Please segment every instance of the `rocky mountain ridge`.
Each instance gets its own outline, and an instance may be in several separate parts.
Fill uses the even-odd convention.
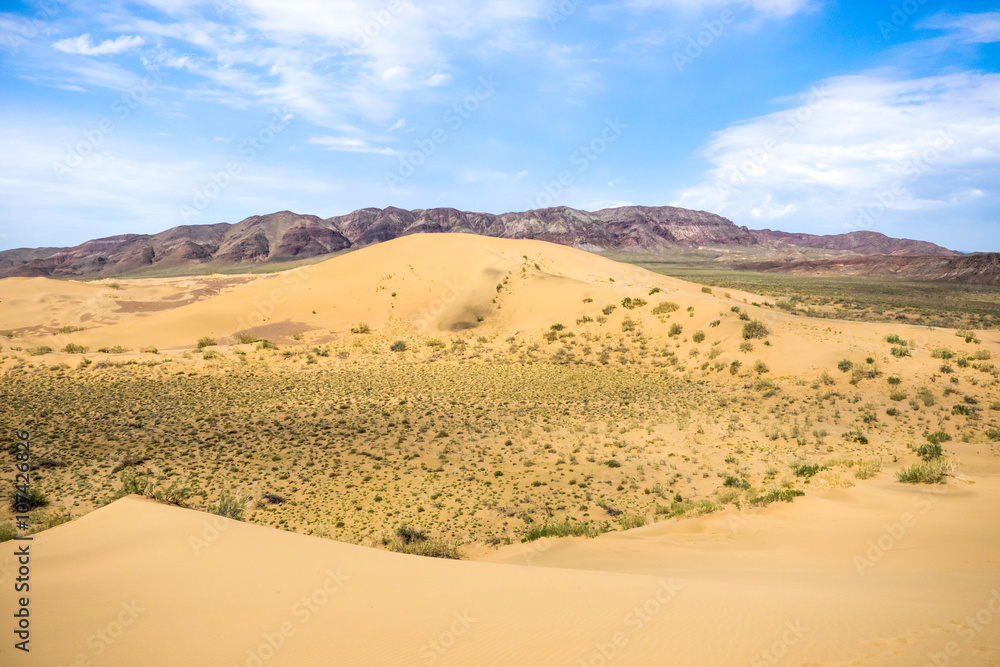
[[[879,255],[961,258],[963,254],[926,242],[890,238],[878,233],[863,231],[831,236],[796,234],[766,230],[754,231],[713,213],[670,207],[629,206],[588,212],[564,206],[496,215],[445,208],[407,210],[393,207],[360,209],[346,215],[324,218],[285,211],[250,217],[236,224],[180,225],[156,234],[126,234],[91,240],[70,248],[13,249],[0,252],[0,276],[88,277],[133,274],[162,269],[232,266],[280,262],[321,256],[417,233],[469,233],[501,238],[542,240],[592,251],[617,251],[653,253],[675,248],[709,249],[772,248],[777,252],[790,246],[817,248],[858,256]]]

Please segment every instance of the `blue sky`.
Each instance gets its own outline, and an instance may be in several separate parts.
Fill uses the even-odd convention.
[[[0,21],[0,248],[73,245],[90,238],[122,233],[154,233],[181,224],[227,222],[284,209],[326,217],[369,206],[446,207],[497,213],[560,204],[588,210],[626,204],[683,206],[720,213],[742,226],[828,234],[867,229],[966,250],[1000,250],[1000,7],[988,2],[784,0],[632,0],[604,5],[567,0],[371,0],[156,0],[89,2],[47,0],[39,3],[3,2]]]

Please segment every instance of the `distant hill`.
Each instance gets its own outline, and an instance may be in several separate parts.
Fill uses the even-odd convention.
[[[913,281],[951,282],[971,284],[1000,285],[1000,253],[974,253],[969,255],[946,256],[906,256],[884,255],[865,256],[859,255],[830,259],[781,261],[777,260],[738,262],[731,264],[734,269],[827,276],[850,276],[882,279],[891,278]]]
[[[197,270],[204,264],[216,268],[312,258],[419,233],[468,233],[500,238],[542,240],[587,250],[655,253],[677,248],[737,250],[756,249],[756,258],[789,258],[792,247],[822,250],[828,255],[961,258],[963,254],[926,242],[890,238],[874,232],[862,231],[830,236],[796,234],[767,230],[752,231],[716,214],[673,207],[626,206],[589,212],[565,207],[558,207],[497,215],[461,211],[451,208],[406,210],[393,207],[360,209],[347,215],[325,218],[286,211],[248,218],[236,224],[181,225],[153,235],[128,234],[95,239],[70,248],[19,249],[0,251],[0,276],[83,277],[137,275],[163,269]],[[766,270],[780,270],[780,261]]]

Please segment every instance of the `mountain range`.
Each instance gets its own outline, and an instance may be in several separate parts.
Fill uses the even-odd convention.
[[[849,272],[919,279],[951,280],[997,284],[1000,274],[996,253],[965,254],[923,241],[893,238],[866,230],[826,236],[749,229],[713,213],[670,207],[625,206],[589,212],[564,206],[496,215],[445,208],[407,210],[393,207],[360,209],[346,215],[324,218],[285,211],[247,218],[240,222],[177,226],[156,234],[128,234],[97,238],[69,248],[24,248],[0,251],[0,276],[86,277],[136,275],[167,269],[195,272],[204,267],[213,268],[301,260],[365,246],[416,233],[468,233],[501,238],[542,240],[587,250],[651,254],[694,249],[734,254],[729,263],[738,268],[819,273]],[[892,256],[891,264],[873,258]]]

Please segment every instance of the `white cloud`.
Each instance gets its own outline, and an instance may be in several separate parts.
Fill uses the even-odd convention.
[[[387,155],[396,154],[392,148],[374,146],[362,139],[357,138],[330,136],[314,136],[309,139],[310,144],[318,145],[333,151],[382,154]]]
[[[142,45],[146,42],[141,36],[128,36],[122,35],[115,39],[106,40],[95,46],[92,42],[90,35],[85,33],[77,37],[61,40],[52,44],[53,48],[66,53],[91,56],[119,54]]]
[[[962,42],[971,43],[994,43],[1000,41],[1000,11],[972,14],[952,15],[945,12],[936,14],[919,23],[916,27],[948,31]]]
[[[939,207],[942,202],[971,201],[970,191],[995,192],[1000,163],[1000,75],[964,72],[917,79],[897,79],[885,74],[869,74],[832,78],[796,98],[789,109],[737,123],[717,133],[703,151],[712,166],[701,183],[684,191],[675,205],[714,211],[735,219],[817,221],[836,233],[877,224],[892,211],[922,211]]]
[[[629,6],[635,9],[643,10],[650,9],[675,9],[691,14],[718,12],[725,8],[734,6],[738,9],[751,9],[765,16],[779,19],[784,18],[813,9],[816,4],[815,0],[712,0],[707,2],[703,0],[630,0]]]
[[[427,85],[434,87],[438,86],[443,85],[451,81],[451,75],[447,73],[443,73],[437,72],[427,79]]]

